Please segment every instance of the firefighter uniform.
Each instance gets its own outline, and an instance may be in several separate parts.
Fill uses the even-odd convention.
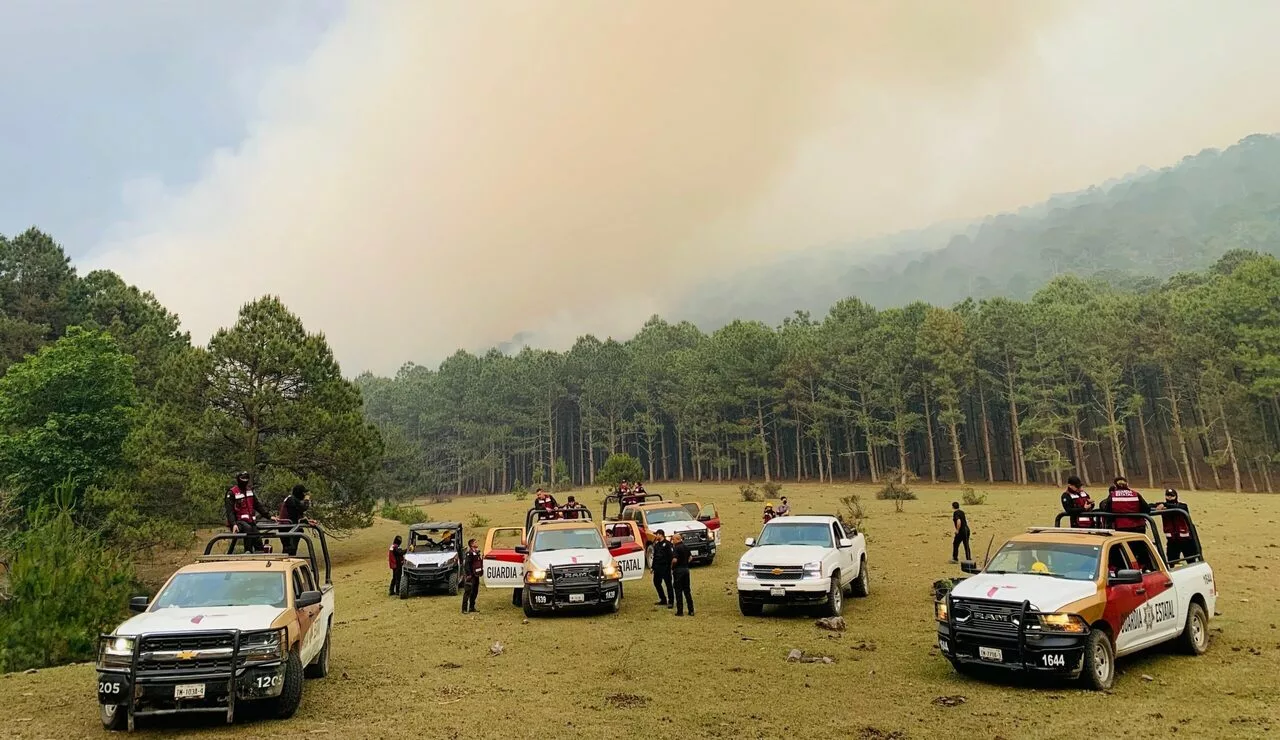
[[[1121,478],[1112,488],[1108,497],[1098,507],[1101,511],[1110,512],[1114,514],[1149,514],[1150,507],[1140,493],[1129,488]],[[1114,520],[1114,530],[1141,533],[1146,533],[1146,520],[1139,516],[1117,516]]]
[[[1189,519],[1187,515],[1175,514],[1166,514],[1161,517],[1166,541],[1167,560],[1171,563],[1181,559],[1190,557],[1195,554]],[[1168,489],[1165,493],[1165,501],[1161,507],[1165,510],[1178,510],[1189,513],[1189,507],[1185,503],[1178,501],[1176,489]]]
[[[1063,511],[1072,515],[1070,519],[1070,526],[1077,528],[1091,528],[1095,526],[1093,518],[1085,516],[1074,516],[1092,509],[1093,503],[1088,493],[1082,489],[1073,490],[1071,485],[1061,494],[1061,500]]]

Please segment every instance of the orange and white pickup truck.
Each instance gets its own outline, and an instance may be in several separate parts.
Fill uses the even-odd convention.
[[[100,639],[96,668],[101,723],[108,730],[134,729],[135,718],[186,713],[223,714],[229,724],[234,721],[237,709],[246,702],[266,706],[273,717],[288,718],[294,714],[302,697],[303,679],[327,676],[335,599],[328,549],[323,530],[315,524],[260,525],[263,539],[295,540],[306,546],[303,554],[211,554],[215,543],[245,539],[243,534],[217,534],[207,543],[204,556],[175,572],[153,598],[134,597],[129,606],[137,614]]]
[[[647,548],[657,537],[656,531],[661,529],[666,537],[679,533],[692,554],[692,563],[710,565],[714,560],[720,544],[720,519],[713,504],[704,505],[693,501],[682,502],[665,500],[659,495],[650,493],[642,496],[619,496],[615,494],[606,497],[602,510],[605,521],[611,521],[608,516],[609,504],[617,499],[623,505],[617,521],[634,523],[638,527]]]
[[[513,590],[512,601],[530,617],[549,612],[593,608],[615,613],[620,609],[624,582],[642,579],[646,568],[643,541],[635,525],[602,525],[592,520],[590,511],[586,507],[541,509],[535,507],[528,510],[524,527],[495,527],[487,532],[483,552],[483,584],[489,588],[509,588]]]
[[[1034,527],[1006,541],[982,570],[970,561],[961,565],[965,572],[974,574],[955,585],[935,603],[938,646],[945,657],[961,672],[984,667],[1079,678],[1096,690],[1109,690],[1114,684],[1116,658],[1174,641],[1186,654],[1201,655],[1208,649],[1208,623],[1218,597],[1213,571],[1206,561],[1187,511],[1172,510],[1143,515],[1153,535],[1099,528]],[[1186,516],[1192,545],[1180,544],[1178,558],[1168,559],[1153,515]],[[1103,523],[1116,515],[1092,511],[1090,517]]]

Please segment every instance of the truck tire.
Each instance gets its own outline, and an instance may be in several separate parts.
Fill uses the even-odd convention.
[[[746,600],[740,593],[738,598],[740,611],[743,616],[760,616],[763,614],[764,604],[759,602],[753,602]]]
[[[605,613],[617,614],[620,610],[622,595],[620,590],[617,598],[602,607],[602,611]]]
[[[1109,637],[1103,630],[1095,629],[1090,632],[1083,657],[1083,667],[1081,678],[1085,685],[1095,690],[1102,691],[1110,690],[1114,684],[1115,672],[1115,656],[1113,647]]]
[[[512,605],[516,607],[522,607],[522,588],[514,588],[512,594]]]
[[[446,587],[447,594],[453,596],[458,594],[459,588],[459,577],[457,573],[454,573],[449,576]]]
[[[652,544],[648,544],[645,549],[645,567],[652,570],[653,558],[653,548]]]
[[[709,566],[713,564],[715,559],[715,555],[714,554],[707,558],[707,559],[704,565]]]
[[[1191,655],[1203,655],[1207,650],[1209,637],[1206,612],[1203,606],[1193,601],[1189,608],[1186,623],[1178,641],[1179,648],[1185,653]]]
[[[332,619],[330,620],[326,629],[326,635],[322,649],[311,664],[307,665],[304,672],[304,676],[309,679],[325,678],[329,672],[330,650]]]
[[[286,667],[281,694],[272,703],[272,715],[278,719],[287,719],[293,716],[301,702],[303,687],[303,670],[297,650],[290,651]]]
[[[865,554],[860,558],[859,571],[859,575],[852,583],[851,591],[853,596],[863,598],[869,596],[869,577],[867,561]]]
[[[124,705],[107,705],[99,704],[99,711],[100,719],[104,729],[108,731],[122,731],[126,729],[127,725],[127,707]]]
[[[527,590],[523,590],[522,604],[524,615],[528,618],[533,618],[538,616],[538,612],[534,609],[531,602],[531,598]]]
[[[827,616],[835,617],[842,616],[844,601],[843,589],[840,583],[839,574],[832,576],[829,590],[827,603],[824,610]]]
[[[411,587],[408,575],[402,572],[400,579],[398,591],[400,600],[409,598]]]

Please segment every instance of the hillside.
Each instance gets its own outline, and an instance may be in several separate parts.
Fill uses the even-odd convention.
[[[1255,134],[1224,150],[1208,149],[1161,170],[1142,169],[1081,192],[1057,195],[1037,205],[967,223],[952,224],[793,255],[760,267],[700,285],[673,314],[710,330],[739,317],[775,323],[799,308],[820,315],[839,300],[853,295],[877,307],[899,306],[919,299],[946,306],[967,298],[1006,297],[1023,300],[1057,276],[1067,274],[1103,278],[1114,284],[1138,277],[1163,279],[1179,272],[1203,270],[1233,247],[1280,255],[1280,136]]]

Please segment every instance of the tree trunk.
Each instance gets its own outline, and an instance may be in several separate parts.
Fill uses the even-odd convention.
[[[1014,390],[1013,375],[1011,364],[1007,364],[1009,371],[1006,377],[1010,418],[1010,433],[1012,452],[1012,465],[1014,472],[1014,483],[1025,485],[1027,481],[1027,477],[1018,412]]]
[[[1148,488],[1153,489],[1156,487],[1156,476],[1145,420],[1144,409],[1139,408],[1137,413],[1140,435],[1144,457],[1148,475]]]
[[[1233,475],[1234,489],[1236,493],[1240,493],[1242,489],[1239,465],[1234,448],[1234,443],[1230,431],[1223,403],[1221,397],[1218,398],[1219,417],[1222,424],[1225,439],[1226,451]]]
[[[826,462],[827,482],[834,483],[833,456],[831,438],[829,433],[824,436],[826,455]]]
[[[771,474],[768,455],[768,445],[767,443],[762,401],[758,399],[757,404],[758,437],[762,448],[764,482],[771,482]]]
[[[677,424],[676,428],[677,440],[677,457],[678,477],[680,482],[685,482],[685,468],[684,451],[685,447],[684,443],[683,424]]]
[[[1192,405],[1198,416],[1198,421],[1202,430],[1201,435],[1201,440],[1206,453],[1210,457],[1214,457],[1214,452],[1212,442],[1210,438],[1206,415],[1204,410],[1202,401],[1198,398],[1196,403]],[[1210,463],[1208,464],[1214,481],[1214,489],[1218,491],[1222,489],[1218,467]]]
[[[662,480],[666,481],[670,479],[668,466],[669,460],[669,455],[666,445],[665,424],[659,430],[659,445],[661,452],[661,464]]]
[[[1194,476],[1188,451],[1186,439],[1181,421],[1178,394],[1172,383],[1172,376],[1170,368],[1166,366],[1164,372],[1169,395],[1168,399],[1171,413],[1171,422],[1175,433],[1175,437],[1182,468],[1185,473],[1186,486],[1193,490],[1197,490],[1196,480]]]
[[[930,482],[936,484],[937,482],[937,467],[935,445],[932,420],[927,383],[923,382],[921,383],[928,448],[928,459]]]
[[[981,418],[982,442],[985,461],[987,482],[991,483],[995,481],[993,469],[990,436],[990,427],[987,406],[985,399],[985,392],[980,378],[976,383],[979,391],[979,401]]]
[[[907,464],[907,452],[905,430],[900,420],[903,410],[898,402],[895,409],[895,424],[897,435],[900,475],[899,473],[900,483],[904,486],[907,482],[907,477],[908,473]]]
[[[589,478],[589,484],[595,486],[596,467],[594,461],[594,448],[593,431],[590,425],[587,429],[587,448],[588,462],[587,467]]]
[[[1268,494],[1273,493],[1273,488],[1269,470],[1270,466],[1270,462],[1265,458],[1263,458],[1260,463],[1262,473],[1265,486],[1265,490]]]
[[[1117,420],[1113,390],[1108,386],[1103,388],[1105,409],[1107,416],[1108,428],[1113,455],[1113,464],[1117,475],[1127,478],[1119,434],[1119,425]]]
[[[950,434],[953,453],[953,458],[959,484],[963,486],[966,482],[962,459],[960,443],[957,424],[953,422],[948,425]]]

